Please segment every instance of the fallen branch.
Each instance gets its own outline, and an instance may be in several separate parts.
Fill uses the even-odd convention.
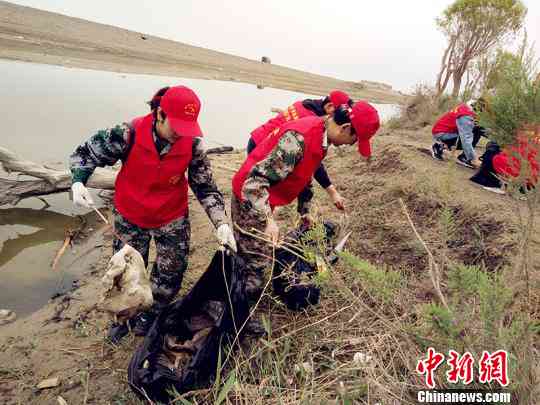
[[[448,305],[444,296],[440,288],[439,278],[440,272],[439,267],[435,260],[433,255],[427,245],[421,237],[418,232],[408,212],[405,204],[400,197],[399,201],[403,210],[412,229],[417,238],[420,242],[428,254],[429,272],[431,280],[436,292],[439,299],[446,309],[449,309]]]
[[[81,222],[79,227],[74,229],[73,228],[69,228],[65,230],[65,236],[64,241],[62,245],[55,256],[51,265],[52,269],[55,270],[58,263],[60,259],[69,245],[73,246],[73,242],[79,235],[86,226],[86,221],[84,217],[78,215],[78,217]]]
[[[37,163],[25,160],[20,157],[16,154],[7,149],[0,147],[0,166],[8,173],[18,173],[38,178],[39,180],[34,179],[30,180],[17,180],[4,178],[0,178],[0,206],[8,204],[15,205],[23,199],[62,192],[69,190],[71,185],[71,172],[53,169]],[[90,178],[87,184],[87,187],[101,189],[114,189],[114,185],[117,173],[114,170],[98,168]]]
[[[235,149],[231,146],[222,146],[218,147],[207,149],[206,153],[209,154],[217,154],[233,152],[234,150]]]
[[[60,259],[65,252],[65,251],[70,244],[72,240],[74,233],[72,230],[68,229],[67,231],[66,229],[66,235],[63,243],[54,258],[51,265],[52,269],[55,270]]]

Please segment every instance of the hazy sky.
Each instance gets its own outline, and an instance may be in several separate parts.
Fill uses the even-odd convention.
[[[263,55],[269,56],[274,63],[348,80],[371,80],[385,82],[400,90],[408,90],[418,83],[433,83],[445,45],[444,36],[437,31],[434,20],[452,0],[378,0],[369,2],[357,0],[328,1],[286,0],[257,1],[253,0],[195,0],[141,0],[123,1],[101,0],[84,1],[78,0],[13,0],[19,4],[34,7],[146,33],[258,60]],[[524,0],[529,10],[526,24],[530,39],[535,41],[536,54],[540,57],[540,2],[536,0]]]

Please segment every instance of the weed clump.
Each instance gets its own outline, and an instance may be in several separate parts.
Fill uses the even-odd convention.
[[[433,124],[438,117],[453,107],[456,100],[446,95],[438,96],[434,89],[426,85],[418,85],[408,103],[401,107],[400,115],[388,121],[387,126],[391,129],[401,128],[406,129],[416,129],[425,127]]]

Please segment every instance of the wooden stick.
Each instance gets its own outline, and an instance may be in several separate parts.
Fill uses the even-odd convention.
[[[111,226],[110,222],[107,219],[96,207],[92,205],[92,208],[105,223],[106,224],[110,226]]]
[[[73,236],[73,232],[67,229],[66,234],[64,241],[62,245],[55,256],[51,265],[52,269],[55,270],[57,266],[60,259],[65,252]]]
[[[449,309],[448,305],[442,292],[440,288],[439,280],[438,278],[440,273],[438,264],[436,262],[433,255],[427,245],[421,237],[418,232],[408,212],[405,204],[400,197],[399,201],[403,210],[414,233],[426,251],[428,255],[428,259],[429,265],[428,267],[431,280],[436,292],[438,297],[443,305],[448,309]]]
[[[91,207],[108,227],[112,228],[111,229],[112,234],[118,239],[126,245],[130,245],[125,241],[126,240],[122,237],[117,233],[112,225],[104,215],[93,205]]]

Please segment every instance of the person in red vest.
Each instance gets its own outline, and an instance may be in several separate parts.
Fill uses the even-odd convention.
[[[523,191],[536,187],[540,170],[540,131],[521,129],[516,139],[515,143],[508,145],[501,149],[499,145],[495,142],[489,142],[486,147],[486,151],[482,157],[482,165],[479,171],[469,179],[482,186],[487,190],[501,194],[505,194],[504,183],[510,182],[516,184]]]
[[[507,147],[493,157],[493,167],[496,174],[503,178],[509,179],[521,176],[525,176],[524,185],[528,187],[535,187],[538,182],[538,177],[540,170],[540,134],[536,137],[520,137],[515,144]],[[528,168],[522,168],[524,162],[527,163]]]
[[[263,286],[265,268],[271,261],[271,244],[260,240],[266,236],[276,244],[279,237],[279,229],[273,217],[273,208],[286,205],[294,201],[306,186],[326,155],[329,144],[340,145],[357,143],[360,154],[366,158],[371,157],[371,148],[370,141],[380,126],[378,113],[374,107],[360,100],[351,107],[343,104],[337,107],[333,114],[325,117],[311,116],[283,123],[279,129],[261,141],[249,155],[232,180],[232,192],[231,212],[238,249],[238,253],[246,262],[246,291],[253,301],[260,296]],[[309,200],[305,200],[300,211],[305,212],[304,218],[309,220]]]
[[[354,103],[347,93],[339,90],[333,90],[327,96],[322,99],[306,99],[301,101],[297,101],[261,126],[252,131],[246,150],[248,154],[252,152],[258,144],[283,124],[290,121],[310,116],[318,116],[320,117],[333,114],[337,106],[345,104],[351,107]],[[314,178],[327,193],[338,210],[345,210],[345,202],[343,198],[332,183],[323,164],[315,172]],[[299,196],[298,201],[299,213],[301,213],[302,200],[312,198],[311,182]]]
[[[481,164],[475,151],[475,147],[480,138],[484,133],[483,129],[475,125],[476,114],[473,108],[483,108],[483,103],[480,99],[477,103],[469,102],[470,105],[463,103],[459,105],[439,118],[432,129],[433,140],[432,149],[432,155],[435,159],[444,160],[444,150],[451,150],[457,144],[458,150],[461,146],[464,152],[457,157],[456,162],[461,165],[471,168],[479,168]]]
[[[160,89],[150,102],[151,112],[128,123],[99,132],[77,148],[70,158],[73,199],[75,205],[89,208],[95,205],[85,184],[97,167],[110,166],[121,160],[122,166],[115,183],[114,208],[114,229],[122,240],[115,237],[112,248],[116,254],[126,242],[140,252],[147,266],[150,241],[154,238],[157,255],[151,274],[154,307],[149,311],[139,314],[132,320],[131,325],[136,334],[145,334],[158,312],[174,299],[180,288],[184,272],[188,264],[190,233],[190,224],[188,216],[188,184],[204,208],[216,230],[216,236],[220,243],[236,251],[236,245],[233,234],[228,224],[223,198],[214,181],[209,161],[205,152],[201,130],[197,121],[201,107],[200,100],[192,90],[182,85]],[[121,338],[128,330],[114,332],[114,325],[110,332]]]

